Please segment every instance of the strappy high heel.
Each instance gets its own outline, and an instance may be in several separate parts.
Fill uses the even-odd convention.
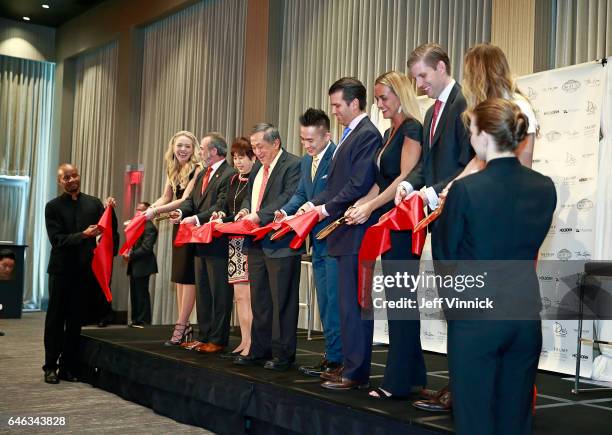
[[[169,340],[164,343],[164,345],[169,346],[177,346],[184,342],[191,341],[193,334],[193,327],[189,323],[183,324],[177,323],[174,328],[172,336]]]

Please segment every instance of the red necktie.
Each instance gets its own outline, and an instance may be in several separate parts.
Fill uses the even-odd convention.
[[[261,204],[264,194],[269,175],[269,166],[264,166],[263,169],[263,176],[259,193],[259,195],[256,209],[253,211],[257,212],[260,208]]]
[[[203,195],[209,183],[209,178],[212,171],[212,167],[208,167],[203,179],[202,183],[201,194]]]
[[[435,129],[442,103],[438,98],[435,102],[430,131],[429,144],[430,147],[433,146],[433,138]]]

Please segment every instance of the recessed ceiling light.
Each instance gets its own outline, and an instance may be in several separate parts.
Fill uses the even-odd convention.
[[[28,21],[30,21],[30,17],[24,16],[23,15],[23,20]]]
[[[48,9],[51,7],[47,4],[42,4],[42,8],[47,9]]]

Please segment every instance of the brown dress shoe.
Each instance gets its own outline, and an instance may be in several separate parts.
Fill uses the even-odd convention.
[[[419,392],[420,397],[425,400],[433,400],[437,399],[441,396],[448,391],[448,385],[439,390],[435,390],[423,388]]]
[[[206,343],[199,346],[194,349],[198,352],[205,353],[216,353],[222,351],[224,348],[224,346],[213,343]]]
[[[339,382],[331,381],[327,381],[320,385],[324,388],[332,390],[337,390],[342,391],[354,389],[365,389],[369,388],[369,381],[364,381],[366,382],[353,380],[346,378],[341,378]]]
[[[435,399],[429,400],[420,400],[413,403],[413,406],[418,409],[431,412],[448,412],[452,410],[452,395],[450,391],[446,390],[442,395]]]
[[[181,343],[180,346],[181,347],[187,350],[193,350],[197,347],[203,344],[205,344],[201,342],[196,340],[197,341],[193,341],[185,342]]]
[[[326,381],[340,382],[342,380],[342,376],[343,366],[339,366],[333,369],[328,369],[323,372],[320,374],[320,378]]]

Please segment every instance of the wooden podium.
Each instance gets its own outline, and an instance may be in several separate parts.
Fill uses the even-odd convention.
[[[14,268],[11,273],[6,274],[0,274],[0,318],[21,318],[23,302],[24,278],[25,254],[26,245],[14,244],[15,243],[0,242],[0,251],[8,250],[14,254],[15,258]]]

